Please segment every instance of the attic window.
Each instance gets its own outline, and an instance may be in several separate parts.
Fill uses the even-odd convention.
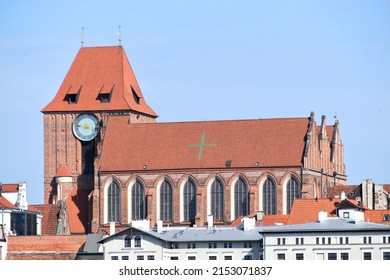
[[[137,104],[140,104],[140,98],[131,85],[131,88],[134,100]]]
[[[66,101],[70,104],[77,104],[79,97],[82,86],[81,85],[77,92],[74,92],[72,89],[72,87],[69,89],[64,99],[64,101]]]
[[[390,214],[384,214],[383,221],[389,222],[390,220]]]
[[[113,90],[115,85],[113,85],[109,91],[106,90],[108,89],[103,86],[99,93],[98,97],[96,98],[102,103],[110,103],[111,98]]]

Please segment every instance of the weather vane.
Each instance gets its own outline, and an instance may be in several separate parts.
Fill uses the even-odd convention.
[[[84,27],[82,27],[82,31],[80,35],[81,39],[81,47],[83,47],[84,39]]]
[[[117,31],[118,37],[119,45],[121,45],[121,40],[122,42],[121,37],[121,25],[119,25],[118,28],[118,33]]]

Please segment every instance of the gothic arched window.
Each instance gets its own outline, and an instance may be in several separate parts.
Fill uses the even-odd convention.
[[[234,187],[234,202],[235,218],[248,215],[249,204],[248,197],[248,191],[247,186],[243,179],[239,178]]]
[[[264,214],[267,215],[272,215],[277,213],[276,210],[276,188],[275,184],[273,180],[269,178],[267,178],[263,186],[263,198]]]
[[[138,220],[145,219],[146,215],[145,214],[146,212],[145,193],[143,184],[138,180],[137,179],[132,188],[131,198],[132,200],[132,220]]]
[[[289,214],[291,210],[291,209],[294,199],[298,198],[301,196],[300,187],[297,180],[293,177],[291,177],[287,184],[287,214]]]
[[[160,219],[163,221],[168,222],[172,222],[173,218],[172,217],[172,206],[173,208],[172,201],[172,187],[170,183],[166,180],[164,180],[160,188]]]
[[[189,221],[192,223],[196,222],[195,221],[196,211],[196,187],[193,181],[188,179],[184,186],[183,193],[183,203],[184,203],[183,207],[184,213],[183,214],[184,221]]]
[[[117,182],[113,180],[110,184],[108,188],[107,195],[107,208],[108,222],[120,222],[120,188]]]
[[[217,221],[223,221],[224,211],[224,194],[223,185],[221,181],[217,178],[216,178],[212,184],[210,193],[211,195],[211,216],[212,214],[214,220]]]

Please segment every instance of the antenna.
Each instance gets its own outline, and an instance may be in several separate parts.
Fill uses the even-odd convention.
[[[82,27],[82,31],[80,35],[81,39],[81,47],[83,47],[84,41],[84,27]]]
[[[121,25],[119,25],[118,28],[118,32],[117,32],[119,44],[120,47],[121,45],[121,40],[122,42],[121,37]]]

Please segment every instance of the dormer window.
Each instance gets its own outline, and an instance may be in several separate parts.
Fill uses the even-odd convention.
[[[82,86],[81,85],[77,91],[74,91],[74,88],[70,87],[70,88],[67,93],[64,99],[64,101],[66,101],[70,104],[77,104],[79,97]]]
[[[103,86],[97,98],[102,103],[110,103],[113,90],[115,85],[114,85],[110,88],[112,89],[107,90],[107,87]]]
[[[138,104],[140,104],[140,97],[133,88],[131,85],[132,94],[134,99],[134,101]]]

